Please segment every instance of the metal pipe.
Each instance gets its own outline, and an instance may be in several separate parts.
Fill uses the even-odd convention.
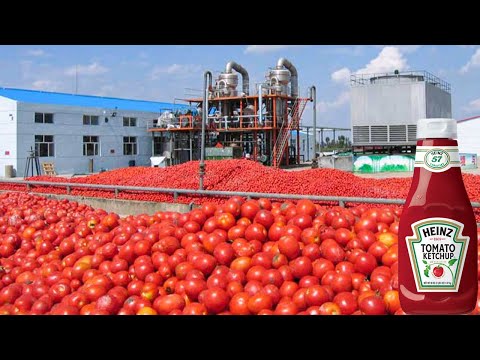
[[[258,92],[259,112],[259,120],[260,124],[263,124],[262,117],[262,90],[266,85],[262,83],[258,85]]]
[[[284,58],[280,58],[277,62],[277,66],[276,64],[277,69],[282,69],[283,67],[287,68],[290,72],[291,76],[291,97],[295,97],[294,98],[298,97],[298,73],[296,68],[288,59]]]
[[[309,127],[306,128],[307,132],[307,136],[306,140],[307,144],[307,150],[306,154],[307,158],[306,160],[308,163],[309,159]]]
[[[310,100],[313,101],[313,129],[314,139],[313,143],[314,153],[312,161],[312,168],[318,168],[318,160],[316,154],[316,148],[317,144],[316,137],[316,88],[313,84],[310,88]]]
[[[202,118],[201,141],[201,153],[199,167],[199,189],[202,190],[204,189],[205,161],[205,140],[206,124],[208,116],[208,99],[209,91],[212,87],[212,73],[209,71],[205,71],[204,76],[203,103]],[[209,86],[207,88],[207,81]]]
[[[237,63],[233,61],[231,61],[227,63],[225,72],[227,73],[231,73],[233,69],[240,73],[242,76],[242,90],[248,97],[249,93],[249,75],[247,71],[247,70]]]
[[[256,198],[262,198],[260,197],[279,199],[293,199],[297,200],[304,199],[308,199],[314,201],[330,201],[337,202],[342,201],[346,202],[363,203],[394,204],[404,204],[406,200],[402,199],[370,198],[354,197],[323,196],[288,194],[267,193],[245,192],[236,192],[208,190],[181,189],[129,186],[105,185],[78,183],[63,183],[39,181],[19,180],[0,180],[0,184],[5,183],[9,184],[60,187],[82,188],[99,189],[104,189],[113,190],[117,192],[122,191],[127,191],[150,192],[178,194],[197,195],[227,196],[225,197],[238,196]],[[472,207],[476,208],[480,208],[480,202],[471,202]]]

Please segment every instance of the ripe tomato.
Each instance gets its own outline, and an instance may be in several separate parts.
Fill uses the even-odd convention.
[[[341,309],[336,303],[332,302],[325,302],[327,303],[323,303],[319,308],[319,314],[322,315],[340,315],[342,314]]]
[[[377,238],[379,239],[377,240],[384,244],[389,248],[393,245],[397,243],[398,243],[398,237],[396,234],[389,232],[384,232],[380,234],[379,234]]]
[[[400,304],[398,291],[396,290],[391,290],[386,292],[383,298],[384,301],[386,306],[386,309],[389,314],[393,314],[397,312],[396,311],[400,309]]]
[[[312,274],[317,277],[321,279],[328,271],[333,271],[335,268],[334,264],[329,260],[322,258],[318,258],[320,259],[315,260],[312,265]]]
[[[321,245],[320,246],[320,250],[322,254],[322,256],[328,260],[332,261],[335,264],[339,263],[345,259],[345,251],[338,244],[335,240],[331,239],[326,239],[328,240],[323,241]]]
[[[290,266],[292,273],[293,277],[298,279],[311,274],[313,269],[312,262],[309,257],[301,256],[290,262]]]
[[[247,302],[248,309],[251,313],[256,314],[263,310],[271,310],[273,306],[273,303],[271,297],[264,293],[260,292],[255,294],[248,299],[248,304]]]
[[[355,272],[358,272],[366,275],[370,275],[377,265],[377,261],[373,255],[369,253],[360,253],[356,258],[355,260],[354,267]]]
[[[348,292],[352,290],[352,278],[351,274],[347,273],[337,273],[333,278],[330,284],[329,284],[332,288],[332,289],[335,293]]]
[[[298,285],[302,288],[307,288],[314,285],[319,285],[320,283],[320,281],[318,277],[314,276],[307,275],[307,276],[302,277],[298,283]]]
[[[333,302],[339,306],[342,314],[344,315],[348,315],[352,314],[358,309],[357,304],[357,300],[355,296],[350,292],[340,292],[334,297]]]
[[[234,295],[233,296],[230,300],[229,304],[229,308],[230,312],[234,315],[250,315],[251,313],[248,307],[248,303],[250,298],[250,295],[246,292],[241,292]]]
[[[329,301],[330,297],[328,293],[324,288],[323,286],[319,285],[315,285],[305,289],[305,302],[307,306],[320,306],[324,303]]]
[[[386,265],[387,266],[391,266],[398,261],[398,244],[393,244],[387,251],[387,252],[382,255],[382,264]]]
[[[349,230],[345,228],[341,227],[339,227],[335,232],[335,239],[339,245],[340,244],[342,246],[346,246],[350,240],[351,241],[353,238],[353,233]]]
[[[260,280],[264,286],[271,284],[275,285],[276,287],[280,287],[284,281],[283,277],[280,271],[275,269],[270,269],[264,271],[261,279]],[[247,274],[247,278],[249,281],[248,276],[248,272]],[[253,267],[249,270],[249,271],[254,268]]]
[[[169,314],[172,310],[182,310],[185,306],[185,301],[183,297],[177,294],[169,294],[171,295],[160,296],[156,298],[153,304],[153,309],[160,315],[165,315]]]
[[[354,228],[355,232],[358,234],[359,231],[363,230],[367,230],[375,233],[377,230],[377,221],[371,216],[365,216],[360,219],[355,223]]]
[[[376,296],[370,296],[363,299],[359,302],[359,307],[362,312],[367,315],[382,315],[386,314],[386,309],[385,304],[383,298]]]
[[[300,252],[300,247],[298,242],[294,236],[288,235],[284,235],[286,236],[282,236],[278,242],[278,247],[280,251],[280,253],[284,254],[287,258],[291,260],[299,256]]]
[[[317,210],[314,203],[312,201],[308,200],[302,200],[304,199],[297,201],[296,210],[297,214],[304,214],[313,217],[316,215]]]
[[[253,220],[254,223],[258,223],[264,226],[267,230],[272,226],[275,221],[275,218],[273,214],[268,210],[259,210],[255,216]]]
[[[296,292],[298,290],[299,286],[296,282],[292,281],[284,281],[279,289],[281,297],[287,297],[292,298]]]
[[[249,225],[245,230],[245,237],[246,241],[257,240],[261,242],[265,242],[267,238],[268,233],[266,229],[262,224],[258,223],[256,223]]]
[[[221,312],[226,309],[228,305],[230,300],[225,290],[215,287],[203,291],[203,296],[201,301],[199,298],[200,303],[204,304],[207,310],[211,314],[216,314]]]
[[[298,313],[298,309],[294,302],[290,300],[287,302],[288,301],[284,302],[278,304],[275,309],[274,314],[277,315],[295,315]]]
[[[228,231],[229,229],[235,225],[235,217],[230,213],[223,213],[221,214],[216,216],[216,226],[221,229]]]

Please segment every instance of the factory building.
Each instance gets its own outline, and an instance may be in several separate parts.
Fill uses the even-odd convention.
[[[40,163],[53,163],[56,174],[80,174],[136,165],[149,166],[153,150],[152,134],[147,131],[147,125],[166,111],[179,114],[189,112],[189,107],[185,105],[157,102],[94,96],[5,88],[0,88],[0,176],[5,176],[6,166],[13,169],[13,176],[23,177],[30,148],[36,152]]]
[[[376,74],[355,74],[351,76],[351,120],[353,151],[353,171],[364,172],[407,171],[413,171],[417,123],[420,118],[452,118],[451,99],[451,87],[449,83],[425,71],[416,71],[402,72],[396,71],[392,73]]]
[[[461,165],[467,168],[478,168],[478,163],[477,159],[480,154],[480,143],[479,139],[480,129],[480,116],[470,117],[471,118],[462,119],[457,121],[457,129],[459,148]]]

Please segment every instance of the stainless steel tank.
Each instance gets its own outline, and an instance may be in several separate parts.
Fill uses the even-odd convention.
[[[237,89],[238,81],[238,75],[235,73],[225,73],[225,72],[220,74],[216,82],[216,89],[217,91],[219,96],[236,96],[237,94],[236,87]]]
[[[290,71],[286,69],[271,69],[269,75],[270,79],[275,78],[278,83],[282,85],[286,85],[290,82],[291,76]]]
[[[291,79],[291,75],[289,70],[285,69],[274,69],[270,70],[268,78],[269,78],[270,90],[270,94],[288,94],[288,85]]]

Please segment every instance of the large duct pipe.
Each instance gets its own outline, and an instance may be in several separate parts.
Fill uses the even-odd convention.
[[[280,58],[277,62],[277,64],[276,68],[278,69],[282,69],[283,67],[287,68],[290,72],[291,76],[291,97],[295,97],[294,98],[298,97],[298,73],[296,68],[295,67],[288,59],[284,58]]]
[[[247,70],[237,63],[233,61],[231,61],[227,63],[225,72],[228,73],[232,73],[232,69],[237,71],[238,72],[242,75],[242,90],[248,97],[249,93],[249,76]]]

